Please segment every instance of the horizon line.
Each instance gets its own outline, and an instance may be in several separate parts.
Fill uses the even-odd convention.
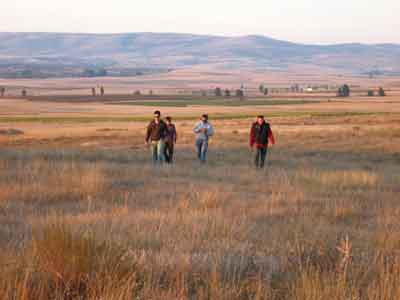
[[[150,31],[142,31],[112,32],[108,33],[104,32],[84,32],[62,31],[0,31],[0,34],[56,34],[63,35],[61,34],[70,35],[99,35],[97,36],[113,35],[143,34],[175,35],[184,35],[199,36],[208,37],[231,38],[258,37],[261,37],[277,41],[304,45],[327,46],[354,45],[367,45],[371,46],[388,45],[393,45],[400,46],[400,41],[399,43],[393,42],[356,42],[358,41],[350,42],[341,42],[323,43],[313,42],[315,43],[296,42],[279,38],[275,38],[268,35],[262,34],[237,34],[232,35],[216,34],[197,33],[183,32],[172,32]]]

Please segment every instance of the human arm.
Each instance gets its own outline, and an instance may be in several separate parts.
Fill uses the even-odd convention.
[[[250,131],[249,142],[250,149],[251,147],[252,149],[255,143],[255,127],[253,124]]]
[[[198,133],[200,133],[202,128],[202,124],[201,123],[197,123],[193,129],[193,132],[197,134]]]
[[[175,125],[173,127],[173,140],[175,144],[177,141],[177,131]]]
[[[152,127],[152,123],[150,123],[147,127],[146,132],[145,143],[149,143],[151,135]]]
[[[168,140],[170,134],[168,126],[164,121],[161,121],[160,126],[161,126],[160,129],[160,138],[164,141]]]
[[[271,129],[270,127],[268,134],[268,137],[272,145],[276,144],[275,143],[275,138]]]
[[[208,130],[207,128],[206,133],[208,137],[212,137],[214,134],[215,133],[214,128],[211,123],[210,125],[209,123]]]

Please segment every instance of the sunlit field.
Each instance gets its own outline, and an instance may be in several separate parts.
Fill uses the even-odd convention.
[[[253,156],[248,147],[248,134],[255,110],[233,111],[229,108],[215,118],[209,114],[217,132],[210,145],[209,159],[206,165],[200,165],[194,153],[192,128],[198,108],[191,113],[177,109],[178,142],[175,165],[154,166],[144,142],[145,118],[155,107],[146,107],[129,120],[123,115],[109,115],[104,120],[105,110],[97,115],[59,115],[52,113],[38,115],[9,114],[1,116],[0,151],[0,299],[44,300],[57,299],[119,300],[126,299],[245,299],[342,300],[347,299],[400,300],[400,207],[400,115],[395,101],[393,111],[388,104],[377,104],[373,108],[352,110],[314,108],[312,113],[300,103],[287,109],[277,108],[268,115],[268,106],[262,109],[272,125],[277,141],[268,153],[268,164],[265,170],[255,170],[252,163]],[[50,122],[39,118],[52,118]]]

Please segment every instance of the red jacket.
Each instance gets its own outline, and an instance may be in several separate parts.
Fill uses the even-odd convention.
[[[265,122],[260,125],[258,122],[256,122],[252,124],[252,125],[250,133],[250,145],[251,147],[255,146],[258,148],[267,148],[270,140],[271,144],[275,144],[275,139],[269,123]]]

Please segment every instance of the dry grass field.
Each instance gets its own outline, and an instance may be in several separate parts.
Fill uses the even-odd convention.
[[[86,299],[90,300],[155,299],[200,299],[345,300],[400,300],[400,207],[400,99],[392,95],[384,100],[357,98],[346,101],[323,101],[315,104],[231,107],[217,106],[162,107],[163,113],[175,116],[179,135],[175,166],[153,166],[144,143],[145,118],[150,116],[155,107],[96,103],[51,103],[6,99],[0,101],[0,299],[43,300]],[[259,110],[270,119],[278,144],[270,149],[268,167],[263,171],[254,170],[248,145],[248,128]],[[204,111],[209,112],[217,132],[210,145],[208,165],[200,165],[195,158],[191,128],[197,116]]]

